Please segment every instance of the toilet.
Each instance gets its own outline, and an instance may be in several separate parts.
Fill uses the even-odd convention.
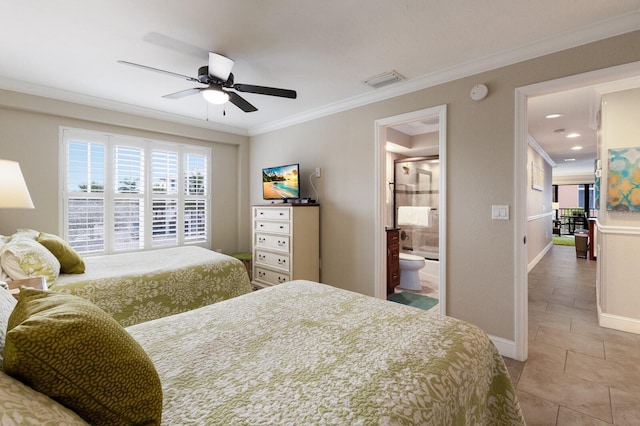
[[[421,291],[421,287],[419,275],[419,270],[425,266],[425,258],[420,256],[403,253],[401,252],[399,256],[400,274],[400,284],[397,288],[404,289]]]

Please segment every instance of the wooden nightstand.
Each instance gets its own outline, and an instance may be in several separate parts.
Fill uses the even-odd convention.
[[[17,299],[19,298],[20,288],[24,286],[30,288],[46,290],[47,288],[46,281],[46,277],[35,277],[31,278],[19,280],[8,281],[7,284],[12,295]]]

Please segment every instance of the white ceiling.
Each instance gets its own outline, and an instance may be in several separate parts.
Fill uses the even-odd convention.
[[[640,0],[595,1],[591,0],[485,1],[451,0],[343,0],[339,1],[294,0],[251,1],[247,0],[99,0],[5,1],[0,2],[0,88],[7,89],[249,135],[339,111],[522,60],[640,28]],[[199,85],[181,79],[118,64],[119,59],[196,77],[198,68],[207,64],[207,51],[217,52],[236,60],[233,71],[236,82],[298,90],[298,99],[294,100],[251,94],[242,95],[260,110],[247,114],[230,104],[225,107],[209,105],[198,95],[176,100],[164,99],[160,96]],[[381,89],[373,89],[362,82],[368,78],[394,69],[407,80]]]
[[[553,171],[554,176],[573,176],[583,174],[591,174],[594,170],[594,161],[597,157],[597,133],[601,98],[603,94],[640,87],[640,77],[623,79],[601,84],[573,89],[536,97],[528,98],[528,132],[556,165]],[[556,118],[545,118],[550,114],[561,114]],[[566,136],[576,132],[579,136],[572,138]],[[573,150],[577,147],[582,148]]]

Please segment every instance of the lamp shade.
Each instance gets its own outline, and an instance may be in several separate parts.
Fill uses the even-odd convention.
[[[27,208],[32,209],[34,206],[20,168],[19,164],[14,161],[4,160],[0,160],[0,208]]]

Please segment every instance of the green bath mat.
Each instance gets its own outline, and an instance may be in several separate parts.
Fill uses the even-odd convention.
[[[387,300],[402,304],[407,305],[425,310],[428,310],[432,307],[438,303],[438,299],[427,296],[409,292],[402,292],[398,293],[395,293],[389,296],[388,296]]]

